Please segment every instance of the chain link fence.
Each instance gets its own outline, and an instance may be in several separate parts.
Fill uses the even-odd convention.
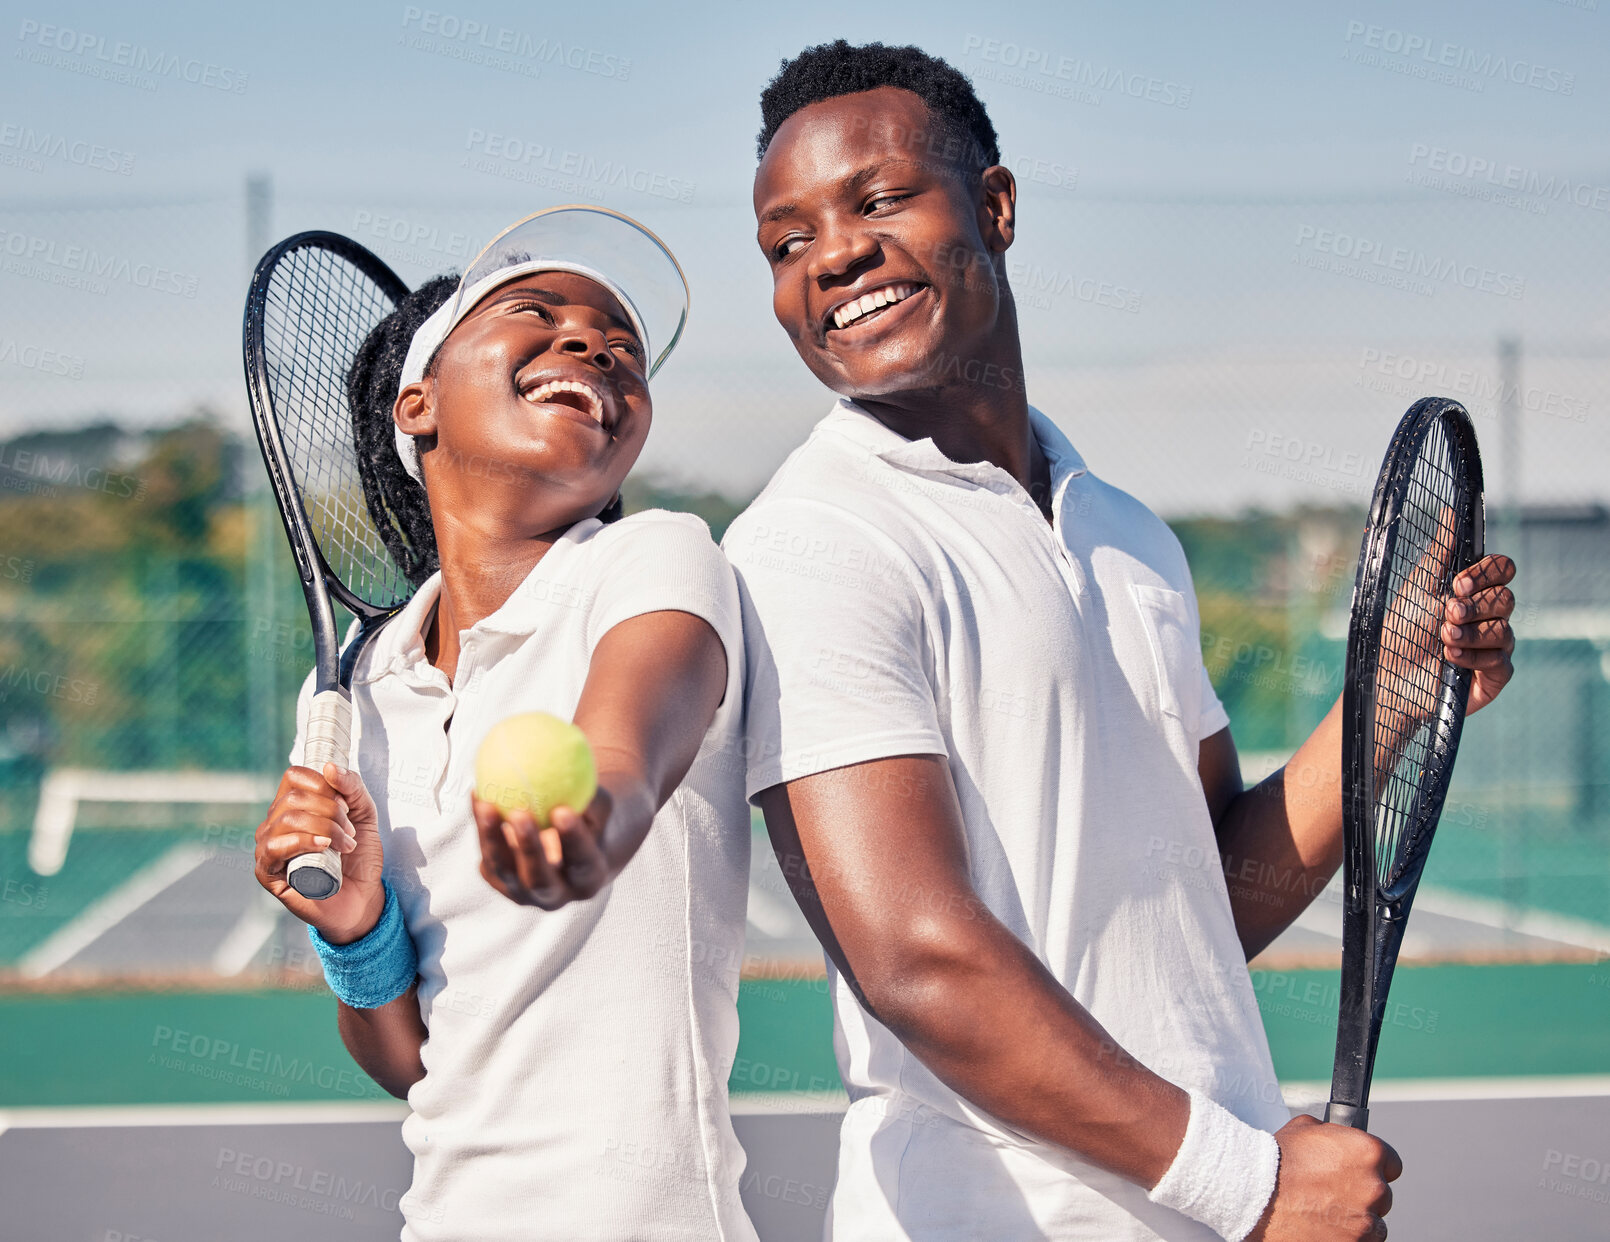
[[[1204,654],[1245,750],[1264,766],[1290,752],[1340,692],[1343,628],[1362,513],[1392,424],[1419,395],[1451,394],[1471,408],[1487,459],[1491,547],[1516,553],[1520,677],[1501,705],[1472,720],[1431,874],[1476,896],[1610,925],[1610,535],[1605,469],[1610,459],[1610,197],[1533,179],[1503,196],[1410,152],[1402,196],[1364,200],[1101,200],[1022,174],[1021,240],[1009,255],[1033,400],[1061,423],[1095,469],[1173,519],[1191,555],[1202,603]],[[295,692],[312,660],[304,612],[248,427],[239,359],[240,312],[252,260],[274,239],[304,227],[330,227],[370,245],[411,283],[464,266],[482,240],[530,207],[511,193],[456,205],[279,198],[260,180],[250,189],[175,200],[0,203],[0,475],[0,885],[35,883],[22,859],[43,776],[60,768],[278,773],[290,741]],[[744,203],[629,201],[609,201],[653,223],[686,258],[695,306],[686,345],[656,391],[656,430],[631,493],[636,503],[694,506],[720,527],[803,437],[828,404],[764,313],[768,286]],[[256,807],[201,812],[204,827],[255,823]]]

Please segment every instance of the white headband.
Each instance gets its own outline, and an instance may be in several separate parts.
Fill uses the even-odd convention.
[[[536,272],[559,271],[583,276],[600,284],[615,296],[628,315],[643,347],[645,357],[653,357],[647,332],[638,310],[628,295],[612,280],[593,268],[569,261],[553,259],[532,259],[499,269],[467,289],[462,289],[433,313],[414,334],[402,368],[399,390],[422,379],[431,359],[456,326],[466,318],[487,294],[511,281]],[[424,482],[415,438],[394,424],[394,435],[397,454],[408,474],[423,486]]]

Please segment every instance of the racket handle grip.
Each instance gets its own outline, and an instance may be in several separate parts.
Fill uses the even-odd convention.
[[[1328,1123],[1347,1126],[1361,1130],[1367,1130],[1368,1117],[1369,1111],[1367,1106],[1355,1106],[1331,1100],[1327,1105],[1323,1120]]]
[[[336,689],[317,693],[311,703],[303,751],[303,764],[321,773],[327,761],[346,769],[350,752],[352,705],[346,692]],[[340,855],[332,846],[321,851],[295,856],[287,866],[287,881],[296,892],[309,899],[322,900],[335,895],[341,887],[342,871]]]

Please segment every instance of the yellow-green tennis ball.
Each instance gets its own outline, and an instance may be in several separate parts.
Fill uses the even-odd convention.
[[[594,758],[586,737],[578,727],[546,713],[534,712],[507,717],[490,730],[480,746],[475,765],[477,797],[496,805],[505,815],[516,809],[528,809],[539,827],[547,827],[552,809],[563,806],[581,813],[592,802],[597,786]]]

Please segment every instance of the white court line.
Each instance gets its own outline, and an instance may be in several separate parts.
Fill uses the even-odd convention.
[[[762,889],[752,885],[748,891],[747,923],[760,933],[773,939],[784,939],[798,933],[803,916],[796,916],[796,908],[791,907]]]
[[[1290,926],[1334,940],[1340,945],[1342,934],[1339,897],[1340,890],[1336,889],[1338,901],[1334,903],[1328,899],[1332,891],[1327,889],[1297,915]]]
[[[410,1111],[405,1101],[396,1101],[263,1104],[228,1104],[84,1106],[0,1110],[0,1135],[9,1129],[154,1127],[159,1126],[220,1126],[342,1124],[403,1120]]]
[[[135,872],[123,884],[104,895],[26,954],[17,964],[24,977],[39,978],[60,967],[111,928],[210,858],[214,851],[201,843],[184,843],[174,847],[146,867]]]
[[[773,1092],[733,1094],[729,1097],[729,1111],[732,1116],[770,1115],[840,1115],[848,1107],[848,1095],[841,1091]]]
[[[1422,885],[1415,898],[1414,909],[1572,946],[1610,954],[1610,926],[1498,900],[1471,896],[1435,885]],[[1340,902],[1341,893],[1339,876],[1293,923],[1303,930],[1341,940]],[[1240,756],[1244,782],[1250,787],[1287,763],[1291,757],[1283,751],[1249,752]],[[1343,618],[1341,636],[1345,637],[1346,614],[1337,614]],[[1574,610],[1555,610],[1562,617]],[[1535,627],[1528,625],[1528,635]]]
[[[402,1100],[333,1100],[327,1103],[133,1103],[129,1105],[81,1105],[59,1108],[0,1108],[0,1133],[9,1129],[84,1129],[135,1126],[297,1126],[402,1121],[410,1110]],[[1610,1074],[1537,1074],[1528,1078],[1384,1078],[1369,1088],[1372,1103],[1424,1100],[1527,1100],[1572,1099],[1610,1095]],[[841,1091],[773,1091],[731,1096],[732,1116],[831,1115],[844,1112],[849,1098]],[[1330,1099],[1330,1083],[1292,1081],[1280,1087],[1289,1106],[1303,1109]]]
[[[1610,1095],[1610,1075],[1545,1075],[1487,1078],[1421,1079],[1378,1079],[1371,1084],[1370,1103],[1425,1101],[1595,1097]],[[1290,1081],[1280,1084],[1287,1106],[1302,1109],[1329,1101],[1330,1082]]]
[[[1415,909],[1461,919],[1471,922],[1610,954],[1610,927],[1589,921],[1495,900],[1471,896],[1435,886],[1422,886],[1415,899]]]
[[[346,1124],[402,1121],[410,1111],[403,1101],[93,1106],[0,1110],[0,1134],[9,1129]],[[1458,1100],[1574,1098],[1610,1096],[1610,1075],[1582,1076],[1562,1075],[1500,1078],[1379,1080],[1372,1085],[1371,1103]],[[733,1116],[780,1115],[835,1115],[844,1112],[848,1098],[841,1092],[733,1094],[730,1103]],[[1329,1082],[1291,1081],[1281,1085],[1287,1105],[1302,1110],[1326,1102],[1329,1094]]]
[[[212,968],[216,973],[227,977],[238,974],[248,966],[278,927],[280,904],[266,892],[259,891],[251,896],[237,921],[218,946],[212,958]]]
[[[60,768],[48,773],[42,783],[29,846],[30,867],[39,875],[57,875],[65,860],[73,833],[78,806],[81,801],[168,803],[270,803],[276,789],[276,781],[259,773],[144,770],[113,771]]]
[[[1610,955],[1610,926],[1541,910],[1469,895],[1433,885],[1422,885],[1416,895],[1413,910],[1455,919],[1496,930],[1506,931]],[[1335,879],[1293,922],[1293,927],[1341,941],[1341,892],[1339,879]],[[1411,912],[1410,933],[1415,931]]]
[[[1431,1079],[1381,1079],[1372,1083],[1371,1104],[1393,1102],[1568,1098],[1610,1096],[1610,1075],[1544,1075],[1507,1077]],[[768,1093],[734,1094],[729,1098],[732,1116],[760,1115],[843,1114],[849,1101],[843,1092]],[[1291,1081],[1280,1084],[1287,1107],[1302,1110],[1328,1102],[1331,1083],[1327,1081]]]

